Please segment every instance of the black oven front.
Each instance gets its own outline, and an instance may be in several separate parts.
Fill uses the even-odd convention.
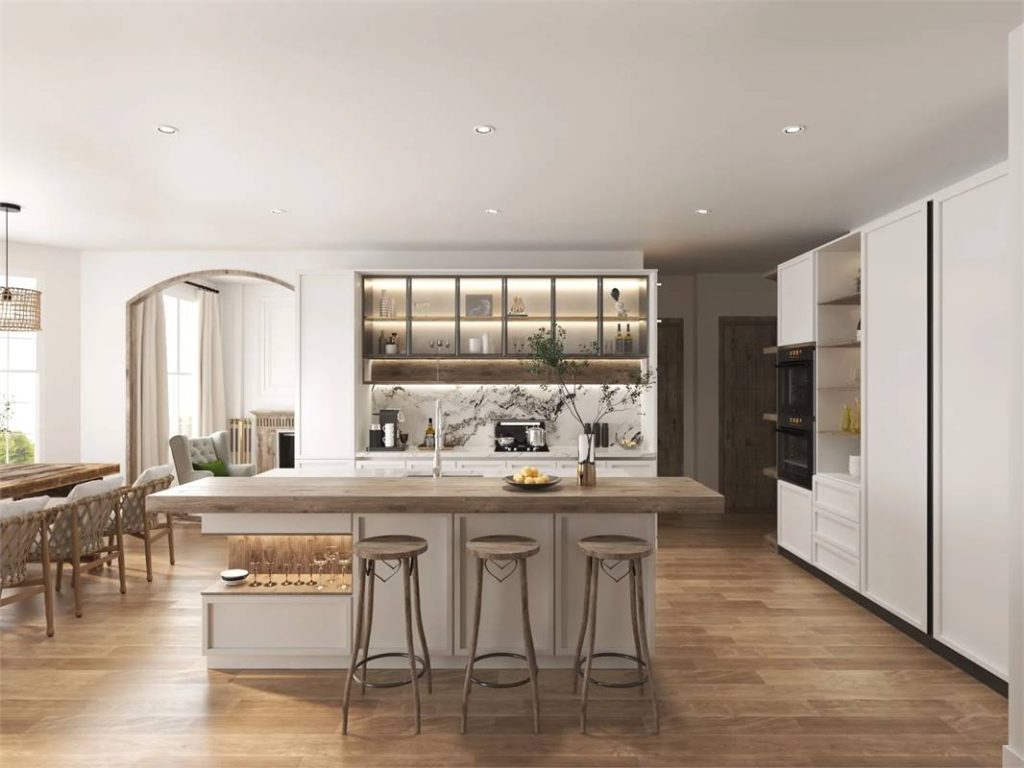
[[[813,441],[813,429],[792,429],[780,426],[777,430],[777,450],[778,462],[777,471],[778,479],[809,489],[812,487],[814,446]]]
[[[783,417],[796,417],[805,419],[807,424],[813,421],[814,411],[814,345],[801,345],[781,348],[777,351],[778,395],[778,414],[781,424]]]

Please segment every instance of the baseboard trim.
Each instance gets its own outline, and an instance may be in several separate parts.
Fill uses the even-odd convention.
[[[873,602],[860,593],[809,563],[799,556],[779,546],[777,552],[862,607],[891,625],[966,673],[1004,697],[1008,697],[1008,683],[982,666],[947,647],[933,637]]]

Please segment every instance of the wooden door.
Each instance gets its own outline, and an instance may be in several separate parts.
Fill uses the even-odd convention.
[[[775,355],[764,354],[764,349],[776,345],[776,317],[724,317],[720,320],[719,371],[719,490],[725,497],[726,511],[774,509],[776,502],[775,481],[765,476],[763,470],[776,464],[775,422],[765,420],[765,415],[776,411],[776,380]]]
[[[683,476],[683,357],[684,347],[682,318],[664,318],[658,325],[658,374],[657,389],[658,404],[657,475],[662,476]]]

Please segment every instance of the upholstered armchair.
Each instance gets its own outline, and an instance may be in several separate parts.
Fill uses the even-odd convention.
[[[219,460],[225,464],[229,476],[251,476],[255,474],[255,464],[230,464],[229,436],[227,431],[218,431],[207,437],[190,438],[184,435],[176,435],[170,438],[170,448],[179,485],[206,477],[213,477],[213,472],[206,470],[193,469],[193,464],[206,464]]]

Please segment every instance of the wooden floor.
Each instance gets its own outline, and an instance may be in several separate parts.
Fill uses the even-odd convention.
[[[190,530],[179,537],[178,564],[171,570],[160,548],[154,582],[146,584],[139,542],[131,540],[128,595],[118,595],[116,568],[88,581],[83,618],[73,619],[68,586],[59,598],[55,638],[45,639],[41,600],[17,604],[1,610],[2,658],[0,665],[0,761],[4,766],[217,766],[303,768],[308,766],[483,765],[631,766],[636,765],[998,765],[1006,734],[1006,701],[774,553],[762,540],[768,522],[764,517],[743,515],[663,526],[661,531],[657,612],[657,672],[662,711],[662,734],[647,735],[638,693],[597,690],[590,736],[579,735],[569,672],[542,672],[542,735],[530,734],[528,688],[474,691],[470,735],[458,736],[459,673],[438,672],[433,696],[424,696],[423,735],[410,736],[408,689],[373,691],[353,702],[351,737],[340,736],[341,672],[207,672],[199,650],[199,593],[224,562],[226,541]]]

